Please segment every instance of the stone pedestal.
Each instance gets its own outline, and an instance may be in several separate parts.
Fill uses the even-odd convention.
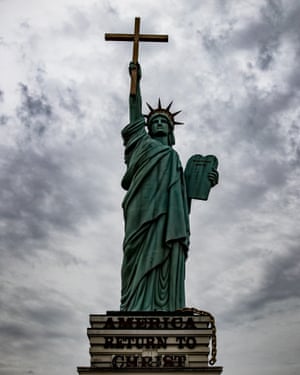
[[[157,312],[111,312],[101,315],[90,315],[90,322],[91,328],[87,328],[90,345],[91,367],[78,367],[79,375],[87,374],[102,375],[118,372],[123,372],[135,374],[148,373],[174,372],[178,375],[190,373],[205,375],[221,375],[222,367],[213,366],[216,361],[216,345],[215,326],[213,317],[208,313],[196,310],[171,313]]]

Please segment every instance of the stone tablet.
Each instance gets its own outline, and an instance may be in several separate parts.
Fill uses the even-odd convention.
[[[209,195],[210,190],[212,186],[208,176],[213,170],[217,170],[218,164],[218,159],[213,155],[209,155],[205,156],[198,154],[194,154],[196,155],[191,156],[187,163],[184,174],[185,176],[187,192],[187,195],[189,199],[207,200]]]

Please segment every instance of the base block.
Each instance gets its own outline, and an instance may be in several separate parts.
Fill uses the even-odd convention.
[[[107,314],[90,316],[90,327],[87,331],[90,343],[91,367],[78,367],[79,375],[86,374],[103,375],[117,372],[137,374],[142,373],[159,373],[164,372],[180,374],[195,373],[205,375],[221,375],[223,368],[213,366],[216,361],[216,334],[214,320],[211,314],[198,310],[173,312],[107,312]]]

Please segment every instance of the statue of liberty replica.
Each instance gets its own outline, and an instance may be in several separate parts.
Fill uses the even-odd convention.
[[[190,232],[189,225],[189,213],[192,198],[207,199],[209,189],[218,182],[217,159],[211,155],[205,158],[200,155],[195,155],[190,159],[184,173],[178,154],[172,147],[175,143],[174,128],[179,123],[174,118],[180,111],[171,113],[172,102],[164,109],[159,98],[157,109],[147,104],[150,111],[145,117],[142,113],[142,101],[140,88],[141,68],[137,60],[138,41],[167,41],[167,35],[139,35],[139,19],[136,19],[135,34],[106,34],[106,40],[134,40],[133,62],[128,66],[131,79],[131,90],[129,98],[129,114],[130,122],[122,131],[125,149],[125,161],[127,169],[122,181],[122,187],[127,191],[123,203],[125,226],[125,235],[123,247],[121,310],[126,311],[174,311],[185,307],[185,263],[188,253]]]
[[[125,235],[123,249],[121,310],[136,311],[174,311],[185,306],[185,293],[184,289],[185,271],[185,265],[189,244],[189,223],[188,200],[183,170],[177,153],[172,147],[175,142],[174,133],[175,115],[170,112],[170,105],[166,108],[162,108],[160,99],[156,110],[149,106],[150,112],[145,122],[141,109],[140,79],[141,75],[140,67],[131,63],[129,70],[137,69],[137,81],[136,94],[129,97],[130,123],[122,131],[125,148],[125,161],[127,169],[122,181],[122,186],[127,192],[123,202],[125,225]]]
[[[158,105],[152,106],[147,103],[149,111],[147,115],[142,115],[142,100],[140,86],[142,74],[138,58],[139,41],[167,41],[168,37],[164,35],[139,34],[140,19],[136,17],[134,34],[105,34],[105,40],[134,41],[133,57],[129,67],[131,82],[129,101],[129,123],[121,132],[125,149],[125,158],[126,170],[121,183],[126,192],[122,205],[125,224],[125,234],[123,244],[121,303],[120,310],[99,314],[90,315],[90,327],[87,331],[90,343],[91,367],[78,367],[78,375],[104,375],[122,372],[155,375],[165,371],[170,375],[182,374],[209,375],[220,375],[223,368],[214,366],[216,359],[216,330],[214,318],[209,312],[185,307],[185,265],[188,254],[190,233],[189,217],[192,199],[207,200],[211,188],[218,183],[217,160],[213,155],[202,156],[198,154],[190,157],[184,170],[177,153],[173,148],[175,141],[174,133],[176,125],[180,124],[175,118],[180,111],[175,112],[171,110],[172,102],[164,107],[158,98]]]

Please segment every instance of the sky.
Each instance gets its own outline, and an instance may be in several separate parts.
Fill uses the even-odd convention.
[[[193,201],[191,216],[191,245],[186,267],[186,305],[213,313],[216,320],[218,346],[217,365],[224,367],[224,375],[300,375],[300,251],[299,246],[300,160],[300,69],[300,2],[296,0],[121,0],[25,0],[0,0],[0,239],[0,375],[76,374],[77,366],[89,366],[87,330],[89,315],[119,309],[123,230],[122,201],[124,194],[120,184],[125,168],[120,130],[128,123],[129,64],[132,54],[131,43],[104,41],[104,32],[133,33],[134,16],[141,16],[141,32],[169,34],[169,44],[141,43],[139,60],[142,67],[143,112],[147,113],[146,101],[155,107],[159,96],[164,106],[174,99],[173,110],[183,110],[176,119],[185,123],[175,129],[176,144],[183,166],[192,154],[215,154],[219,159],[220,183],[212,190],[208,201]]]

